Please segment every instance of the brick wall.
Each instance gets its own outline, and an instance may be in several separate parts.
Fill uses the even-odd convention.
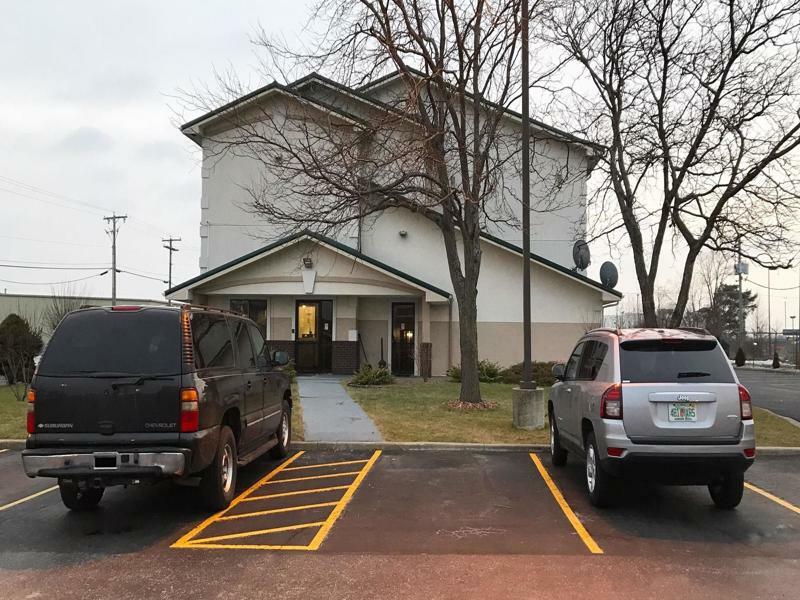
[[[350,375],[359,369],[359,349],[358,342],[350,341],[334,341],[332,349],[332,373],[339,374]]]

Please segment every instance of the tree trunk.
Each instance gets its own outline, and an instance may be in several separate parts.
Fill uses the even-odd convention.
[[[671,315],[669,325],[670,328],[676,328],[681,326],[689,295],[696,261],[700,246],[696,252],[693,248],[690,250],[685,261],[681,284],[675,306]]]
[[[477,403],[481,402],[478,362],[477,307],[477,290],[475,286],[466,285],[461,298],[457,298],[458,303],[460,348],[461,358],[461,386],[459,400],[462,402]]]

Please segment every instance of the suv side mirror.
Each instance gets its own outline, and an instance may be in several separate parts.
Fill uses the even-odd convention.
[[[272,358],[273,364],[279,366],[283,366],[289,363],[289,354],[285,351],[275,351]]]
[[[560,364],[555,364],[552,368],[552,374],[555,379],[559,381],[564,381],[565,368],[564,364],[558,363]]]

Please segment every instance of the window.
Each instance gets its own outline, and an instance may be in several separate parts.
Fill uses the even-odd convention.
[[[267,359],[271,358],[270,353],[266,347],[266,343],[262,334],[259,329],[249,322],[247,325],[257,361],[259,357],[264,357]]]
[[[229,321],[234,341],[235,341],[237,352],[237,366],[242,369],[253,369],[256,365],[253,349],[247,330],[247,324],[244,320],[232,318]]]
[[[303,340],[311,341],[317,339],[317,304],[311,303],[307,304],[299,304],[297,312],[297,338]]]
[[[49,376],[82,373],[118,373],[142,375],[155,374],[177,374],[181,372],[180,325],[177,315],[174,311],[146,309],[141,311],[119,312],[96,310],[79,312],[67,316],[57,329],[49,343],[38,372]]]
[[[194,346],[196,365],[198,369],[226,367],[233,367],[235,364],[234,360],[233,347],[229,330],[225,318],[221,315],[205,313],[195,313],[192,317],[192,331]]]
[[[263,299],[230,299],[230,310],[247,317],[254,321],[258,326],[262,333],[262,335],[266,335],[267,329],[267,300]]]
[[[632,340],[620,343],[620,360],[622,382],[639,383],[661,382],[666,383],[734,383],[734,378],[727,359],[716,340],[672,339],[658,339],[654,340]]]
[[[565,380],[576,380],[578,366],[585,342],[580,342],[575,348],[565,368]]]
[[[608,346],[602,342],[591,340],[585,344],[579,369],[577,379],[591,381],[596,379],[604,360],[608,350]]]

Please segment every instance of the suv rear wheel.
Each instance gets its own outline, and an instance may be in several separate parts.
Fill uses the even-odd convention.
[[[708,488],[712,499],[717,508],[731,510],[738,506],[743,496],[744,486],[744,479],[742,471],[733,473],[727,473],[719,483],[709,484]]]
[[[552,412],[549,415],[550,442],[551,460],[553,465],[558,466],[562,466],[566,464],[568,456],[567,452],[561,445],[559,435]]]
[[[291,442],[291,406],[288,401],[284,399],[283,401],[281,417],[276,433],[277,443],[270,451],[273,458],[279,459],[284,458],[288,455]]]
[[[104,492],[104,488],[89,488],[81,489],[77,483],[73,481],[60,479],[58,483],[61,497],[63,504],[72,511],[80,511],[89,510],[96,507],[100,501]]]
[[[217,451],[211,465],[206,469],[201,478],[200,489],[204,503],[210,510],[221,510],[227,507],[233,499],[235,493],[238,468],[236,442],[232,430],[224,424],[221,428]]]
[[[594,433],[590,432],[587,436],[585,445],[586,453],[586,484],[591,504],[597,507],[607,507],[610,503],[613,490],[613,477],[604,471],[599,459],[600,455],[598,449]]]

